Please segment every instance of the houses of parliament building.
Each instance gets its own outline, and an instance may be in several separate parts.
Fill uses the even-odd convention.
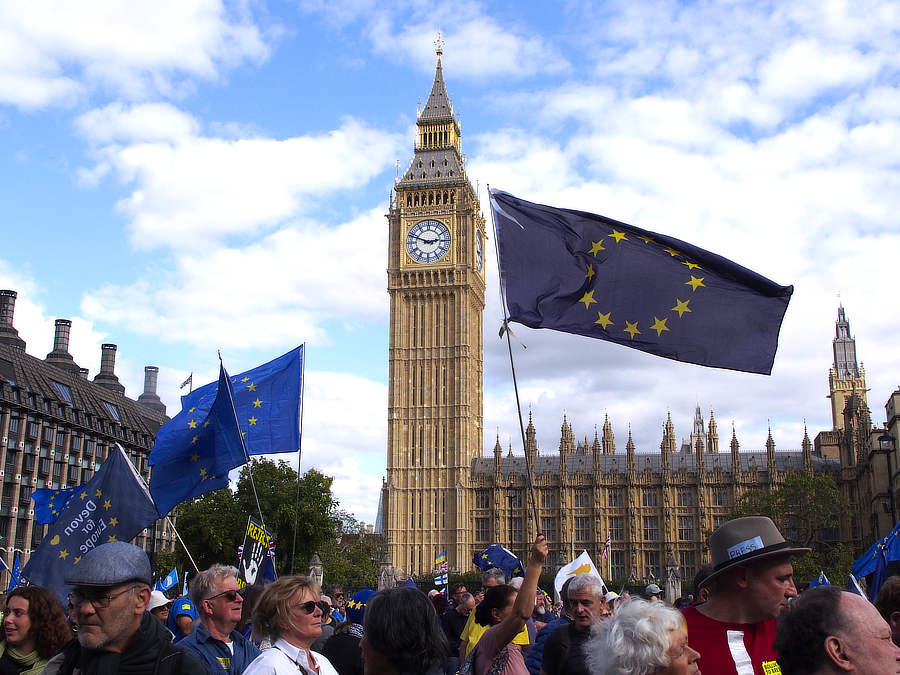
[[[392,564],[408,574],[431,573],[435,554],[446,549],[451,570],[469,571],[473,554],[496,541],[522,557],[536,535],[526,477],[526,457],[503,453],[498,440],[490,454],[484,454],[482,420],[485,221],[476,192],[468,180],[460,146],[460,128],[445,87],[439,42],[434,82],[425,106],[418,113],[414,153],[408,168],[398,176],[387,215],[389,236],[388,281],[390,319],[387,471],[378,515]],[[705,559],[705,535],[722,524],[742,494],[751,489],[778,487],[791,470],[832,474],[852,507],[832,536],[860,550],[888,532],[897,520],[894,481],[898,465],[900,389],[889,396],[886,423],[875,428],[867,405],[865,371],[857,362],[855,344],[843,306],[839,308],[834,341],[834,361],[827,379],[834,428],[798,440],[800,450],[777,450],[770,432],[763,450],[742,451],[734,428],[722,440],[712,411],[705,421],[698,406],[688,441],[678,444],[671,416],[665,421],[658,453],[638,453],[630,436],[617,446],[608,417],[593,438],[578,439],[564,415],[556,452],[540,452],[531,418],[526,431],[525,451],[532,467],[541,531],[550,542],[551,564],[560,564],[584,548],[598,564],[608,536],[610,540],[609,567],[601,565],[613,580],[661,578],[669,567],[679,567],[681,578],[689,581]]]

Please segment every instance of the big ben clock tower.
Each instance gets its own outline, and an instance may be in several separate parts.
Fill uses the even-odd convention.
[[[442,44],[438,37],[436,74],[427,103],[418,115],[414,155],[407,169],[398,179],[387,219],[389,227],[388,291],[390,298],[390,329],[387,474],[382,500],[383,528],[393,563],[414,575],[433,570],[434,555],[446,548],[451,568],[464,568],[470,559],[471,526],[468,484],[471,459],[482,455],[483,375],[482,317],[484,306],[485,223],[476,194],[466,176],[460,145],[460,129],[447,94],[441,66]]]

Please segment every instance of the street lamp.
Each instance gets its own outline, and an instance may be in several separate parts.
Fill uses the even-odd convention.
[[[893,472],[891,459],[894,449],[894,438],[886,431],[877,438],[879,451],[885,453],[887,460],[889,500],[892,522],[892,526],[897,524],[897,517],[895,503],[893,479]]]

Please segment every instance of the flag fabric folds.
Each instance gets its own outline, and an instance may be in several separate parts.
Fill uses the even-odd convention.
[[[302,383],[303,345],[263,365],[230,377],[233,394],[235,411],[239,425],[244,434],[244,442],[249,455],[297,452],[300,446],[299,429]],[[201,408],[216,395],[217,383],[213,382],[205,385],[182,397],[182,411],[194,407]]]
[[[897,523],[889,533],[877,541],[860,557],[852,564],[852,574],[858,579],[872,574],[868,584],[868,598],[873,601],[887,577],[887,567],[890,562],[900,561],[900,523]]]
[[[177,568],[173,568],[171,572],[163,578],[157,581],[154,589],[164,592],[177,585],[179,578]]]
[[[71,501],[79,488],[78,485],[60,489],[44,488],[32,491],[31,497],[34,503],[34,512],[36,524],[47,525],[55,522],[61,512]]]
[[[558,571],[554,581],[554,585],[557,596],[560,596],[562,587],[568,578],[581,574],[589,574],[597,578],[603,584],[603,579],[587,552],[583,550],[582,553],[571,562],[564,566]]]
[[[62,602],[68,590],[63,581],[64,573],[81,561],[85,554],[96,546],[113,541],[130,541],[142,530],[155,522],[159,516],[151,498],[121,446],[116,444],[101,467],[88,482],[79,488],[75,497],[61,513],[59,519],[51,525],[43,539],[22,570],[22,578],[30,584],[45,586],[53,591]]]
[[[18,551],[15,554],[13,565],[10,574],[10,580],[7,593],[11,592],[15,588],[19,586],[21,582],[21,578],[20,555]]]
[[[604,340],[675,360],[707,366],[771,374],[781,324],[794,287],[779,285],[731,261],[680,240],[594,214],[532,203],[498,190],[490,191],[500,262],[501,282],[510,320],[535,328],[548,328]]]
[[[604,559],[608,557],[611,546],[611,535],[608,535],[607,539],[606,539],[602,553],[602,558]]]
[[[434,586],[440,586],[448,584],[448,574],[444,574],[434,578]]]
[[[184,407],[181,412],[162,427],[157,434],[149,459],[152,468],[150,490],[161,518],[166,516],[177,503],[228,486],[228,472],[248,461],[241,442],[241,432],[237,424],[231,400],[231,386],[225,369],[220,365],[219,384],[213,392]]]
[[[513,577],[524,575],[524,566],[517,556],[496,542],[491,544],[482,552],[473,554],[473,564],[484,571],[494,568],[502,570],[508,580]]]

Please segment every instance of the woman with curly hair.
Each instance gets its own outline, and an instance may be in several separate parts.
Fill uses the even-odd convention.
[[[37,675],[42,672],[49,659],[61,651],[62,647],[73,637],[58,599],[48,589],[38,586],[17,587],[7,595],[3,626],[3,639],[0,643],[0,675]]]

